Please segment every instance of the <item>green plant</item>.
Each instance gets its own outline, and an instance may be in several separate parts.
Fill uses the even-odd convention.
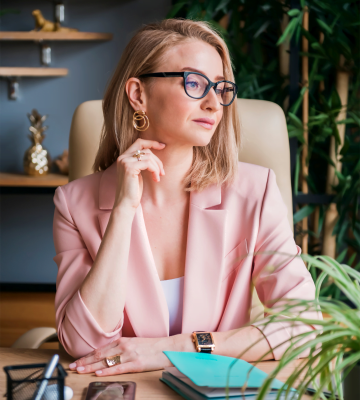
[[[298,300],[294,299],[284,302],[276,308],[264,308],[268,316],[261,321],[264,326],[273,323],[284,320],[284,316],[287,322],[303,323],[317,328],[309,332],[303,333],[293,337],[288,347],[277,366],[264,382],[259,392],[257,400],[264,399],[274,379],[279,371],[295,360],[305,351],[309,352],[308,357],[303,359],[288,378],[279,392],[277,398],[280,398],[282,389],[286,395],[286,398],[291,399],[294,393],[289,391],[296,381],[300,382],[297,388],[300,399],[311,382],[315,388],[314,400],[320,398],[326,400],[322,392],[325,388],[332,393],[331,399],[335,399],[335,390],[343,400],[342,379],[360,360],[360,273],[352,268],[337,261],[327,256],[317,256],[301,255],[302,259],[307,262],[309,268],[317,268],[319,273],[316,283],[316,297],[315,301]],[[342,292],[348,303],[341,301],[320,297],[321,287],[327,277],[331,277],[336,287]],[[301,313],[308,310],[321,310],[326,316],[325,320],[307,319],[301,317]],[[242,356],[248,349],[238,356],[238,359]]]
[[[310,96],[310,113],[307,127],[309,131],[308,160],[310,172],[307,178],[308,185],[313,193],[323,193],[326,189],[326,170],[319,165],[329,164],[336,168],[335,172],[338,182],[332,185],[339,217],[333,231],[336,238],[338,252],[348,249],[341,257],[347,257],[347,263],[356,269],[360,268],[356,254],[360,252],[360,222],[359,215],[360,185],[360,70],[359,66],[360,56],[359,28],[360,24],[359,2],[341,0],[336,2],[324,1],[317,2],[301,0],[302,10],[292,10],[288,12],[291,18],[287,29],[279,40],[278,44],[294,36],[298,42],[300,36],[306,37],[309,42],[309,52],[300,54],[309,56],[310,68],[308,88]],[[296,137],[301,145],[298,150],[300,152],[304,144],[303,135],[304,127],[297,115],[307,88],[303,87],[297,100],[288,111],[288,129],[290,137]],[[341,85],[336,82],[339,74],[347,75],[350,82],[349,88],[344,88],[349,94],[348,103],[342,106],[338,91]],[[308,217],[315,211],[315,205],[309,205],[297,212],[294,216],[295,222]],[[329,141],[332,136],[335,140],[336,151],[340,156],[340,164],[336,165],[329,155]],[[301,24],[304,7],[310,8],[311,22],[309,32],[305,31]],[[323,204],[320,208],[319,224],[317,232],[307,232],[314,236],[319,236],[328,206]],[[300,166],[299,156],[297,162],[294,190],[297,195]],[[345,105],[347,114],[345,119],[339,120],[339,113]],[[345,138],[341,140],[339,130],[344,124],[346,128]],[[332,286],[332,296],[338,298],[338,291]],[[322,249],[313,249],[313,254],[320,254]],[[327,287],[323,289],[330,293]]]
[[[297,196],[300,179],[300,153],[304,144],[304,128],[300,115],[304,94],[308,89],[310,101],[308,129],[309,133],[308,156],[309,174],[306,178],[311,192],[317,194],[326,193],[328,165],[335,165],[329,154],[330,140],[334,137],[336,146],[340,153],[341,172],[338,168],[336,174],[338,182],[332,187],[339,217],[333,231],[336,238],[338,260],[360,270],[360,217],[359,213],[360,191],[360,53],[360,2],[356,0],[300,0],[299,9],[290,9],[290,0],[255,0],[250,2],[243,0],[179,0],[175,4],[167,17],[180,17],[207,21],[214,26],[223,37],[229,47],[234,67],[235,78],[239,88],[238,97],[273,101],[283,107],[287,118],[289,137],[297,139],[299,145],[294,180],[294,191]],[[301,87],[298,97],[289,108],[286,101],[289,91],[289,70],[283,67],[287,44],[292,39],[300,46],[303,36],[309,40],[309,52],[300,54],[309,56],[309,85]],[[310,218],[310,228],[306,233],[298,226],[297,235],[308,233],[312,239],[309,246],[310,254],[315,255],[321,254],[321,235],[329,205],[316,205],[309,204],[294,213],[294,221],[298,222],[305,218]],[[339,122],[337,118],[342,107],[336,84],[336,77],[340,70],[349,74],[349,93],[346,117]],[[322,288],[322,294],[341,299],[341,293],[328,278]],[[305,7],[309,9],[310,21],[309,32],[302,29],[302,18]],[[340,143],[339,127],[346,125],[344,144]],[[316,208],[319,212],[317,227],[314,222]],[[318,278],[316,270],[312,270],[314,279]]]

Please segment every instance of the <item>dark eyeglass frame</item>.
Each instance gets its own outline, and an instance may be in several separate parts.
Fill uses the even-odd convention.
[[[183,77],[184,89],[187,95],[192,98],[196,99],[200,99],[205,97],[213,87],[216,93],[217,86],[221,83],[228,83],[234,85],[234,94],[233,98],[230,103],[227,104],[219,103],[224,106],[228,106],[232,104],[232,103],[236,97],[238,90],[238,86],[233,82],[225,80],[222,80],[214,83],[205,75],[201,73],[197,72],[188,71],[186,72],[167,72],[149,73],[140,75],[139,78],[154,77]],[[186,85],[186,79],[189,74],[194,74],[199,75],[205,78],[208,82],[207,88],[204,93],[201,97],[196,97],[192,96],[187,92]]]

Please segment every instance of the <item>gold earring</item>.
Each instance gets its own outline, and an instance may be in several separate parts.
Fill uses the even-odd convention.
[[[133,125],[136,130],[141,131],[145,131],[149,126],[149,120],[147,116],[143,110],[138,110],[134,112],[133,117]],[[139,126],[136,121],[143,121],[143,124]]]

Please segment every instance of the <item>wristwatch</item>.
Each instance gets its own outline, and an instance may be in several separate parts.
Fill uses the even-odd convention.
[[[205,353],[212,353],[212,352],[215,348],[215,342],[213,336],[211,332],[197,331],[193,331],[195,332],[192,332],[193,337],[192,341],[195,343],[195,347],[198,352]]]

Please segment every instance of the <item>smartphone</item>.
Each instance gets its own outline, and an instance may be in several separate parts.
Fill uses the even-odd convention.
[[[127,400],[135,400],[136,383],[131,381],[126,381],[122,382],[118,381],[116,382],[92,382],[89,384],[85,400],[120,400],[118,399]]]

